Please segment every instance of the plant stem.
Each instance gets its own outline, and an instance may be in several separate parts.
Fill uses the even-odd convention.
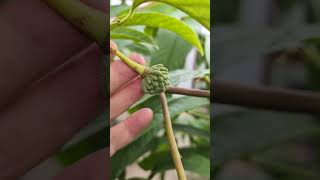
[[[106,14],[101,11],[97,10],[86,5],[79,0],[46,0],[47,4],[52,8],[62,15],[67,21],[71,23],[78,28],[92,39],[98,43],[101,47],[105,48],[107,44],[107,34],[108,36],[107,27],[107,22],[108,18]]]
[[[179,180],[186,180],[185,172],[182,164],[181,157],[180,153],[179,153],[178,149],[174,135],[170,117],[169,111],[167,103],[166,95],[164,93],[160,93],[160,98],[162,106],[163,115],[166,132],[170,147],[171,153],[176,170]]]
[[[210,97],[210,91],[206,90],[192,89],[185,88],[174,86],[169,86],[167,90],[166,89],[166,93],[177,94],[187,95],[191,96],[204,97]]]
[[[142,65],[137,63],[129,58],[125,55],[123,54],[118,50],[111,47],[110,48],[112,52],[124,62],[131,68],[139,74],[142,75],[144,74],[146,67]]]
[[[296,90],[292,90],[280,88],[250,86],[237,83],[216,81],[213,83],[214,95],[213,99],[214,103],[218,103],[243,106],[257,108],[282,111],[293,112],[307,113],[319,115],[320,113],[320,93],[316,93],[308,91]]]

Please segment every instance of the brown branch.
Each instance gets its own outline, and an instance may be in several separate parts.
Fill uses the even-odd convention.
[[[169,86],[169,87],[166,91],[166,93],[177,94],[187,95],[191,96],[204,97],[210,97],[210,91],[205,90],[193,89],[184,88],[175,86]]]
[[[262,87],[245,85],[237,83],[225,82],[219,81],[215,81],[213,84],[214,95],[212,99],[214,103],[218,103],[234,105],[257,108],[272,110],[286,111],[291,112],[308,113],[320,115],[320,93],[298,90],[292,90],[280,88]]]

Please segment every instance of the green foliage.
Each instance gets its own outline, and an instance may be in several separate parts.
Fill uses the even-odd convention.
[[[148,106],[146,103],[144,107],[149,107],[154,111],[154,117],[152,123],[149,128],[144,131],[135,141],[131,143],[127,146],[119,151],[113,156],[111,158],[111,164],[113,164],[110,171],[111,175],[111,179],[112,179],[120,175],[126,166],[134,162],[141,156],[147,152],[156,148],[160,143],[161,139],[157,138],[157,134],[159,133],[162,128],[163,119],[161,109],[161,105],[158,98],[153,98],[152,100],[158,102],[153,104],[152,102],[153,106]],[[209,104],[209,101],[207,99],[190,97],[184,97],[182,98],[168,99],[168,103],[171,117],[173,118],[183,112],[199,107],[204,106]]]
[[[181,21],[175,18],[163,14],[155,13],[135,13],[130,19],[130,20],[122,24],[124,26],[136,26],[141,25],[156,28],[161,28],[169,30],[176,33],[178,35],[182,38],[196,47],[202,55],[204,53],[200,42],[196,34],[191,28]]]
[[[137,7],[141,4],[145,2],[153,1],[165,3],[173,6],[179,9],[187,14],[202,24],[205,28],[210,29],[210,0],[200,0],[202,1],[196,0],[183,0],[185,1],[177,0],[135,0],[133,4],[133,8]]]
[[[192,172],[195,172],[201,175],[208,177],[210,176],[210,159],[208,158],[210,151],[210,147],[200,147],[196,148],[184,148],[180,149],[180,152],[185,169]],[[144,170],[151,170],[154,172],[159,173],[170,169],[174,169],[174,168],[169,149],[165,149],[167,150],[163,150],[155,152],[150,155],[142,160],[139,164]]]

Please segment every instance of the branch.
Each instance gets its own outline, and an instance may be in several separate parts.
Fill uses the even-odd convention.
[[[316,93],[308,91],[296,90],[292,90],[281,88],[262,87],[243,85],[243,84],[219,81],[215,81],[213,84],[214,95],[212,99],[214,103],[218,103],[234,105],[257,108],[282,111],[295,112],[303,113],[320,114],[320,93]]]
[[[177,173],[179,180],[186,180],[186,178],[184,170],[181,159],[181,156],[178,150],[178,149],[174,135],[170,117],[169,111],[167,103],[166,95],[164,93],[160,93],[160,98],[162,106],[163,115],[166,132],[170,147],[171,153],[173,160]]]
[[[193,89],[184,88],[175,86],[169,86],[167,90],[166,89],[166,93],[177,94],[187,95],[191,96],[204,97],[210,97],[210,91],[205,90]]]

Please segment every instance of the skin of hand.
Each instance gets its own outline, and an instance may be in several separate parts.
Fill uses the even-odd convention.
[[[110,121],[114,120],[118,116],[128,109],[132,105],[140,99],[144,94],[141,84],[143,79],[133,70],[127,66],[124,62],[120,61],[114,61],[111,59],[112,61],[110,65]],[[151,121],[153,116],[153,112],[149,108],[144,108],[134,113],[121,123],[116,125],[110,129],[110,157],[118,150],[133,140],[142,130],[148,126]],[[133,54],[128,57],[140,64],[145,64],[143,57],[137,54]],[[109,45],[115,48],[117,47],[112,41]],[[111,53],[110,58],[115,58]]]
[[[101,61],[104,55],[101,49],[51,9],[41,0],[13,0],[0,5],[0,123],[0,179],[15,179],[22,176],[31,169],[57,152],[75,134],[102,113],[102,108],[106,103],[100,89]],[[133,137],[149,124],[152,118],[152,111],[148,109],[142,109],[132,115],[126,120],[110,129],[110,149],[106,148],[91,154],[61,171],[54,179],[74,179],[78,180],[87,179],[97,180],[108,179],[108,165],[109,153],[114,153],[132,140]],[[110,75],[113,79],[110,83],[110,109],[110,121],[115,118],[143,95],[140,85],[141,79],[131,70],[120,61],[110,63]],[[102,0],[82,0],[87,4],[105,12],[109,2]],[[134,55],[130,56],[139,63],[143,63],[141,56]]]

